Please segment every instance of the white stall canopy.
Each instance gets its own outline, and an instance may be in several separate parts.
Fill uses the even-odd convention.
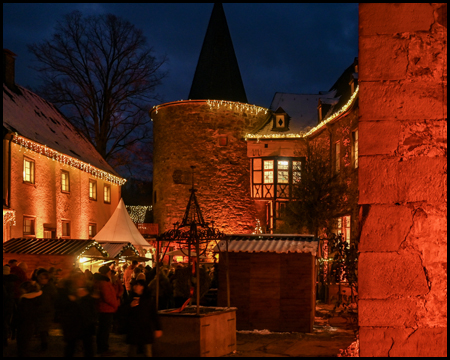
[[[147,249],[151,247],[150,245],[139,232],[136,226],[131,219],[126,209],[123,199],[121,199],[116,209],[111,217],[102,229],[95,235],[93,239],[100,243],[130,243],[142,253],[143,248]]]

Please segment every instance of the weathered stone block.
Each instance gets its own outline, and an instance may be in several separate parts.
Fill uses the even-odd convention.
[[[447,156],[447,120],[434,121],[408,122],[401,122],[401,127],[397,152],[398,155],[405,157],[430,156],[428,157]]]
[[[360,95],[359,102],[360,108],[365,110],[360,112],[360,121],[377,120],[407,120],[444,119],[444,114],[446,114],[446,105],[443,106],[444,86],[440,83],[401,81],[371,82],[360,81]]]
[[[411,327],[415,325],[416,320],[415,318],[417,310],[416,299],[394,299],[392,300],[361,300],[358,302],[359,320],[359,326],[375,326],[396,327],[400,326],[407,327]]]
[[[405,240],[413,223],[412,209],[404,206],[372,205],[364,224],[361,235],[359,248],[360,252],[373,252],[398,251],[401,243]]]
[[[360,138],[365,140],[359,142],[359,156],[368,155],[392,155],[398,149],[399,135],[401,126],[401,122],[383,121],[362,121],[359,125],[359,134]]]
[[[394,296],[399,296],[403,297],[412,296],[424,295],[429,292],[425,272],[418,255],[411,254],[407,252],[399,253],[361,253],[359,259],[359,295],[360,299],[385,299]]]
[[[391,34],[404,32],[425,31],[429,31],[434,21],[433,8],[430,4],[423,3],[412,6],[408,3],[361,3],[359,10],[359,35],[362,36],[370,35]]]
[[[359,80],[364,81],[389,80],[401,80],[406,78],[408,64],[407,49],[407,40],[389,35],[371,37],[359,37],[359,44],[360,54],[359,61]]]
[[[447,191],[446,181],[447,179],[447,163],[445,157],[432,158],[426,157],[413,158],[403,162],[401,158],[397,158],[378,156],[369,157],[365,156],[361,156],[359,160],[359,189],[360,187],[359,200],[359,204],[381,204],[424,201],[428,201],[432,203],[445,202]]]
[[[407,329],[402,328],[398,329],[386,328],[380,329],[376,328],[360,327],[360,357],[386,357],[391,356],[414,357],[447,357],[447,328],[420,328],[416,330],[407,328]]]

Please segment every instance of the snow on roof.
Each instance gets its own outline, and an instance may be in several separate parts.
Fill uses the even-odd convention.
[[[289,252],[294,253],[310,253],[314,256],[316,256],[318,249],[318,241],[314,239],[314,237],[310,235],[273,235],[268,237],[264,235],[258,236],[248,235],[250,236],[232,236],[228,244],[228,252],[264,252],[287,253]],[[221,251],[226,251],[226,240],[221,240],[218,245]]]
[[[332,91],[330,92],[322,92],[319,94],[300,94],[284,93],[278,92],[275,94],[270,107],[270,110],[274,111],[280,107],[290,116],[289,127],[289,131],[283,131],[283,133],[293,134],[297,134],[305,130],[318,124],[318,113],[317,109],[319,101],[333,101],[337,104],[337,100],[334,99],[336,91]],[[276,133],[276,131],[272,131],[273,126],[271,119],[256,133],[259,135],[267,135]]]
[[[113,169],[102,157],[95,148],[93,144],[72,125],[59,111],[54,105],[30,91],[20,86],[17,86],[22,94],[18,94],[12,91],[3,83],[3,126],[10,131],[18,134],[28,139],[39,143],[59,152],[75,158],[114,175],[118,175]]]

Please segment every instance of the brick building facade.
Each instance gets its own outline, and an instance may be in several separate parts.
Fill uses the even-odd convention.
[[[121,186],[125,181],[104,160],[89,141],[76,130],[54,106],[27,89],[14,83],[14,54],[4,48],[3,119],[3,242],[13,238],[48,238],[89,239],[104,226],[116,208],[121,196]]]

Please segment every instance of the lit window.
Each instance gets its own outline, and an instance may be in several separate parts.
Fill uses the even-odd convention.
[[[267,184],[272,184],[273,182],[273,173],[274,161],[272,160],[265,160],[264,163],[264,183]]]
[[[358,142],[359,137],[358,130],[356,130],[352,133],[353,139],[353,152],[354,168],[358,168],[359,163],[358,160],[359,153],[358,146],[359,145]]]
[[[340,142],[337,142],[335,145],[335,171],[337,174],[340,170]]]
[[[261,184],[262,182],[262,160],[259,158],[255,158],[257,159],[253,159],[253,183],[256,184]]]
[[[89,180],[89,199],[94,200],[98,199],[97,198],[97,182],[94,180]]]
[[[293,161],[293,182],[294,184],[300,182],[301,180],[301,161]]]
[[[61,191],[64,192],[68,192],[70,191],[69,176],[69,172],[63,170],[61,173]]]
[[[95,236],[96,234],[96,224],[91,223],[90,225],[89,223],[89,238],[91,238]]]
[[[62,236],[67,237],[71,236],[70,235],[70,222],[68,221],[62,221]]]
[[[35,218],[31,217],[24,217],[23,220],[23,235],[35,235]]]
[[[105,184],[104,187],[104,202],[109,204],[110,202],[111,204],[111,189],[110,185]]]
[[[345,240],[349,243],[350,243],[351,225],[351,217],[349,216],[345,216],[344,219],[344,228]]]
[[[278,183],[289,183],[289,161],[285,160],[279,160],[277,163],[278,168],[277,175],[278,173],[277,179]]]
[[[35,172],[34,160],[24,157],[23,174],[23,181],[27,183],[30,183],[34,184],[35,180],[35,176],[34,172]]]

